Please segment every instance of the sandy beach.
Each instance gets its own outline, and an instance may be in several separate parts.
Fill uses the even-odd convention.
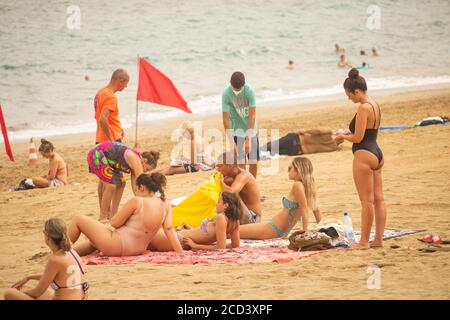
[[[119,266],[88,266],[87,278],[90,283],[90,299],[345,299],[450,299],[450,269],[448,252],[425,253],[417,250],[426,246],[416,239],[428,233],[437,234],[450,241],[449,197],[450,187],[450,125],[435,125],[405,130],[380,132],[378,142],[385,156],[383,176],[384,190],[388,214],[387,227],[399,229],[426,229],[426,232],[386,241],[384,248],[361,251],[344,250],[332,251],[284,264],[271,263],[244,265],[157,265],[143,264]],[[98,218],[97,178],[88,172],[86,154],[94,139],[94,133],[75,136],[49,138],[68,164],[70,185],[64,188],[36,190],[12,193],[5,191],[19,182],[22,178],[46,173],[48,163],[41,157],[36,167],[27,167],[28,143],[13,144],[17,162],[11,163],[3,154],[0,169],[0,295],[9,286],[27,274],[42,272],[48,249],[45,245],[41,231],[45,220],[51,217],[60,217],[68,223],[73,215],[84,214]],[[336,222],[346,210],[350,213],[355,228],[359,231],[360,205],[352,177],[352,155],[350,143],[345,143],[341,151],[307,155],[313,163],[320,207],[325,222]],[[343,94],[340,100],[289,106],[279,106],[257,109],[259,128],[279,129],[281,135],[299,128],[328,126],[334,129],[346,128],[357,108]],[[425,117],[450,113],[450,91],[446,88],[422,90],[379,96],[372,94],[382,109],[382,126],[411,125]],[[278,172],[273,175],[259,175],[257,180],[267,200],[263,203],[263,222],[281,210],[281,197],[289,191],[290,183],[287,178],[287,168],[292,157],[280,159]],[[170,133],[181,123],[178,119],[156,124],[145,124],[139,132],[141,151],[156,150],[161,152],[160,166],[168,165],[171,148]],[[195,190],[211,173],[202,172],[168,177],[168,199],[185,195]],[[367,270],[370,265],[381,266],[381,289],[367,289]],[[202,121],[203,128],[223,128],[220,114],[209,116],[185,116],[192,121]],[[127,131],[125,143],[134,144],[134,129]],[[122,203],[132,195],[128,184]],[[262,161],[261,168],[269,165]]]

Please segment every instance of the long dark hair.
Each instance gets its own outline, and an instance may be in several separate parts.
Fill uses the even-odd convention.
[[[367,90],[367,85],[365,80],[361,75],[360,77],[359,72],[356,68],[352,68],[349,72],[348,74],[348,78],[345,80],[343,85],[344,89],[354,94],[356,89],[358,89],[364,92],[368,91]]]
[[[159,192],[161,196],[160,195],[161,200],[165,201],[166,200],[165,196],[165,192],[164,190],[167,182],[166,178],[163,174],[155,172],[156,173],[148,174],[144,173],[139,176],[136,181],[137,186],[143,186],[148,190],[154,192],[154,193]]]
[[[156,151],[150,151],[148,152],[143,152],[142,154],[142,158],[144,158],[147,162],[147,163],[155,168],[157,167],[157,165],[160,155],[160,153]]]
[[[228,192],[222,192],[221,196],[224,203],[228,205],[228,206],[225,210],[225,215],[229,220],[234,221],[240,221],[242,217],[243,213],[243,211],[241,203],[239,196],[234,193]]]

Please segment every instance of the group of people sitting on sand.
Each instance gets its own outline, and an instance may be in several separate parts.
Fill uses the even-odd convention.
[[[222,193],[216,205],[217,215],[211,219],[205,219],[197,228],[184,224],[175,229],[172,222],[172,208],[165,195],[166,179],[164,174],[156,170],[159,154],[154,152],[140,152],[119,142],[106,141],[95,145],[88,153],[87,160],[90,172],[99,178],[100,220],[81,215],[74,216],[67,229],[63,221],[52,218],[46,222],[43,230],[45,242],[52,252],[43,274],[29,276],[18,282],[5,292],[5,299],[36,299],[40,298],[73,299],[86,298],[89,286],[86,282],[80,256],[99,252],[107,256],[129,256],[143,254],[146,250],[182,252],[189,249],[211,250],[227,248],[227,239],[231,238],[230,247],[240,247],[240,239],[269,239],[286,237],[296,224],[301,221],[303,230],[307,230],[309,223],[309,210],[313,212],[316,222],[321,222],[321,213],[316,202],[316,188],[311,161],[307,157],[297,156],[291,161],[287,169],[287,177],[292,183],[289,192],[282,198],[280,211],[268,221],[262,221],[261,195],[255,176],[240,165],[235,151],[227,151],[220,155],[215,164],[215,169],[220,173]],[[381,118],[380,106],[368,95],[365,79],[353,68],[343,86],[348,99],[359,105],[348,130],[334,134],[330,129],[301,130],[287,135],[275,142],[289,155],[329,151],[345,140],[353,143],[352,150],[354,154],[353,173],[355,184],[361,203],[361,240],[354,248],[379,247],[383,245],[382,239],[386,220],[386,210],[383,197],[381,172],[384,162],[384,157],[376,141]],[[131,174],[133,196],[119,209],[119,205],[125,186],[124,172]],[[40,150],[59,164],[51,164],[52,172],[57,172],[61,164],[52,147]],[[40,281],[34,289],[23,291],[23,286],[30,280]],[[368,243],[374,217],[376,221],[375,241]],[[189,132],[193,145],[198,144],[193,135]],[[87,240],[80,240],[82,234]]]
[[[211,219],[206,219],[196,228],[183,223],[177,231],[173,228],[171,206],[165,195],[166,177],[159,172],[140,174],[135,181],[136,189],[135,196],[128,200],[117,213],[110,217],[109,225],[84,215],[75,215],[67,228],[63,220],[52,218],[46,222],[43,230],[45,242],[52,252],[43,275],[28,276],[5,291],[5,299],[86,299],[89,286],[85,281],[83,267],[79,257],[98,251],[107,256],[130,256],[143,254],[146,250],[159,251],[175,251],[180,253],[184,250],[194,249],[205,250],[236,248],[240,246],[240,239],[272,239],[286,236],[298,221],[302,220],[303,230],[308,228],[308,208],[313,210],[317,223],[321,218],[315,201],[316,193],[312,165],[309,159],[302,157],[294,158],[288,169],[288,177],[293,183],[290,191],[282,200],[282,209],[269,222],[261,222],[260,191],[255,179],[249,172],[238,167],[233,153],[224,153],[218,162],[217,169],[226,179],[221,180],[223,191],[216,205],[217,215]],[[38,280],[37,286],[29,291],[21,288],[30,280]],[[79,240],[82,234],[88,240]],[[231,238],[231,243],[227,246],[227,238]]]

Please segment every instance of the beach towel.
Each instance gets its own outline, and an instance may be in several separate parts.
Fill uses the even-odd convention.
[[[178,227],[184,222],[194,227],[198,227],[205,218],[211,218],[217,215],[215,208],[221,193],[221,175],[219,172],[215,172],[198,190],[188,196],[172,209],[173,221],[174,227]]]
[[[268,245],[255,247],[247,245],[239,248],[226,250],[210,250],[206,251],[200,250],[190,251],[186,251],[182,254],[178,254],[174,252],[147,252],[141,256],[121,257],[89,256],[83,257],[83,262],[87,265],[116,265],[142,263],[165,264],[228,264],[232,263],[237,264],[252,264],[276,262],[277,263],[286,263],[294,260],[304,258],[321,252],[320,251],[302,252],[298,252],[290,250],[285,246],[272,246]]]
[[[392,126],[380,127],[380,131],[390,131],[406,129],[410,128],[410,127],[406,125],[402,125],[400,126]]]
[[[253,240],[241,239],[241,245],[246,245],[254,247],[263,246],[289,246],[289,241],[287,236],[286,238],[282,238],[265,240]],[[383,236],[383,240],[387,240],[403,236],[408,235],[419,233],[426,230],[406,230],[392,229],[386,228]],[[358,242],[360,239],[360,231],[354,231],[355,235],[355,238]],[[370,241],[374,241],[373,240],[375,236],[375,231],[371,231]],[[295,232],[292,230],[291,234]]]
[[[117,265],[141,263],[166,264],[228,264],[232,263],[239,264],[278,263],[285,263],[304,258],[324,252],[330,252],[330,250],[297,252],[288,249],[289,240],[286,238],[281,239],[259,240],[241,240],[241,248],[225,250],[212,250],[208,251],[202,250],[185,251],[181,255],[174,252],[147,252],[141,256],[119,257],[108,257],[100,255],[92,255],[83,257],[83,262],[87,265]],[[385,229],[384,240],[386,240],[410,234],[418,233],[424,230],[405,230]],[[359,233],[355,232],[357,238],[359,238]],[[373,239],[374,233],[371,234]]]

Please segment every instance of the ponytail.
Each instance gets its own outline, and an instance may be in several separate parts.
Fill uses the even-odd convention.
[[[54,151],[54,147],[52,143],[49,141],[45,139],[41,139],[41,144],[39,148],[39,152],[44,153],[49,153]]]
[[[71,249],[71,244],[67,234],[67,229],[66,225],[62,219],[56,218],[51,218],[45,222],[44,230],[47,235],[53,242],[57,246],[62,250],[66,252]]]
[[[144,173],[139,176],[136,181],[137,186],[143,186],[148,190],[154,193],[159,192],[161,200],[166,201],[164,188],[165,188],[167,182],[166,178],[163,174],[156,172],[155,173],[149,174]]]
[[[151,151],[147,152],[143,152],[142,154],[142,158],[146,160],[148,164],[155,168],[157,167],[157,165],[160,155],[160,153],[156,151]]]

